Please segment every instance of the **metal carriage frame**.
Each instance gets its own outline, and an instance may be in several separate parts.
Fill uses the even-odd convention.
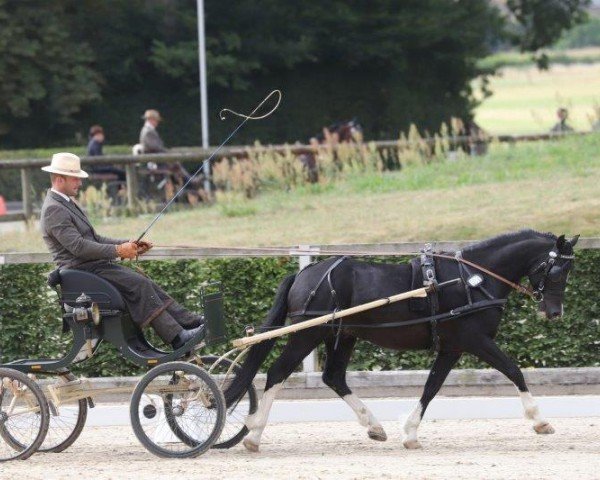
[[[116,347],[122,357],[141,367],[150,368],[134,389],[129,411],[135,435],[150,452],[163,457],[190,457],[203,453],[210,448],[228,448],[239,442],[246,431],[237,409],[241,408],[245,415],[256,410],[256,392],[253,387],[248,392],[243,403],[238,402],[227,412],[221,389],[237,365],[228,360],[198,353],[201,348],[226,341],[223,308],[223,294],[220,284],[204,285],[200,291],[200,301],[205,319],[204,329],[175,351],[164,351],[151,344],[131,318],[121,296],[115,287],[107,281],[89,272],[65,269],[52,272],[47,283],[56,290],[62,312],[63,332],[71,331],[73,338],[71,349],[61,358],[18,359],[0,366],[3,380],[0,384],[0,436],[15,452],[11,455],[0,455],[0,461],[27,457],[36,451],[60,452],[72,445],[80,434],[86,421],[88,408],[95,407],[93,397],[99,394],[131,393],[130,387],[94,388],[88,380],[76,378],[70,371],[71,366],[94,356],[104,341]],[[19,440],[18,431],[9,424],[20,416],[39,420],[39,432],[29,441]],[[188,431],[180,424],[193,409],[209,417],[210,424],[199,433],[200,426],[189,426]],[[162,419],[169,426],[167,434],[146,433],[144,422]],[[57,381],[37,385],[38,374],[57,377]],[[11,403],[3,406],[3,397],[11,397]]]

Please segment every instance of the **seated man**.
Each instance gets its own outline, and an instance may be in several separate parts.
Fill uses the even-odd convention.
[[[51,165],[41,169],[51,174],[52,187],[48,192],[42,207],[40,222],[44,240],[59,268],[79,269],[96,274],[113,284],[122,295],[133,321],[142,328],[151,325],[161,338],[177,349],[199,332],[202,322],[202,317],[187,311],[150,279],[113,261],[118,257],[125,259],[132,259],[147,252],[153,245],[149,242],[138,242],[108,238],[97,234],[84,213],[74,201],[72,197],[77,195],[82,183],[82,178],[87,178],[88,174],[80,169],[80,158],[70,153],[58,153],[53,155]]]
[[[142,145],[143,153],[147,154],[156,153],[163,153],[168,152],[157,130],[159,124],[162,120],[162,118],[157,110],[149,109],[151,110],[146,110],[142,118],[145,122],[140,132],[139,143]]]
[[[103,156],[103,146],[105,139],[104,129],[99,125],[94,125],[90,128],[89,141],[87,149],[87,156]],[[126,182],[126,175],[123,169],[108,165],[92,165],[90,170],[94,173],[103,174],[110,174],[115,175],[117,180],[124,183]]]

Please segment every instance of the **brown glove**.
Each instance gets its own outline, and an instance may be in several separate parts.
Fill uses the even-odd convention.
[[[138,255],[138,248],[136,244],[132,242],[126,242],[116,246],[116,251],[118,256],[122,259],[135,259]]]
[[[142,255],[146,253],[148,251],[154,246],[152,242],[140,240],[141,241],[137,241],[133,242],[137,245],[137,251],[138,255]]]

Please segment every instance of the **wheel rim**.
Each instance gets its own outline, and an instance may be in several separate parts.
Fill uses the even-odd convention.
[[[137,386],[132,398],[131,418],[134,431],[140,440],[152,453],[167,457],[177,457],[194,456],[208,449],[220,435],[225,419],[225,410],[221,392],[211,378],[199,368],[190,364],[178,363],[174,367],[167,364],[156,368],[143,378]]]
[[[12,371],[0,370],[0,461],[4,461],[19,458],[25,458],[38,449],[46,432],[48,423],[48,413],[43,394],[32,380],[28,379],[25,375]]]
[[[84,426],[87,416],[87,404],[85,399],[80,399],[72,400],[62,403],[57,407],[51,399],[52,395],[47,395],[50,413],[49,426],[46,436],[39,450],[41,452],[60,452],[67,448],[76,440]],[[76,379],[75,375],[69,374],[57,380],[58,385],[62,382],[68,382]]]
[[[239,442],[247,432],[245,425],[246,417],[256,411],[257,405],[256,393],[252,386],[247,391],[242,398],[227,408],[227,416],[224,428],[218,440],[213,446],[213,448],[229,448]],[[207,356],[203,356],[201,360],[215,380],[220,389],[224,392],[233,380],[235,373],[241,367],[237,366],[231,369],[232,362],[227,359],[222,360],[215,366],[213,366],[219,357]]]
[[[75,400],[62,405],[57,409],[50,400],[49,405],[50,411],[49,428],[44,441],[39,449],[40,452],[55,452],[63,450],[63,446],[66,448],[65,444],[72,444],[75,439],[71,438],[78,428],[82,417],[87,415],[87,405],[85,400]]]

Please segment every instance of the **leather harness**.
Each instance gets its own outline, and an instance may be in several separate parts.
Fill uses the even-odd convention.
[[[302,316],[315,317],[328,314],[333,314],[333,322],[321,326],[337,329],[335,347],[337,349],[342,328],[388,328],[403,327],[426,323],[430,324],[432,340],[432,348],[436,353],[441,349],[441,343],[438,328],[438,323],[462,317],[473,313],[491,308],[497,308],[504,309],[507,299],[495,299],[482,286],[477,287],[487,296],[488,300],[472,302],[471,286],[467,283],[465,276],[470,274],[467,269],[459,260],[459,271],[460,277],[456,283],[460,283],[464,286],[467,299],[467,304],[444,313],[439,313],[439,306],[438,283],[433,251],[430,244],[426,244],[420,255],[420,266],[423,278],[423,286],[433,286],[426,299],[429,305],[430,315],[426,317],[404,321],[360,325],[354,324],[342,324],[342,318],[335,322],[335,312],[341,308],[338,302],[337,294],[332,281],[332,273],[341,263],[350,257],[344,256],[337,258],[324,273],[316,285],[310,292],[301,310],[291,312],[288,316],[292,318]],[[333,311],[329,310],[309,310],[310,305],[321,286],[326,280],[329,288],[334,307]],[[317,263],[315,262],[305,267],[304,271]]]

